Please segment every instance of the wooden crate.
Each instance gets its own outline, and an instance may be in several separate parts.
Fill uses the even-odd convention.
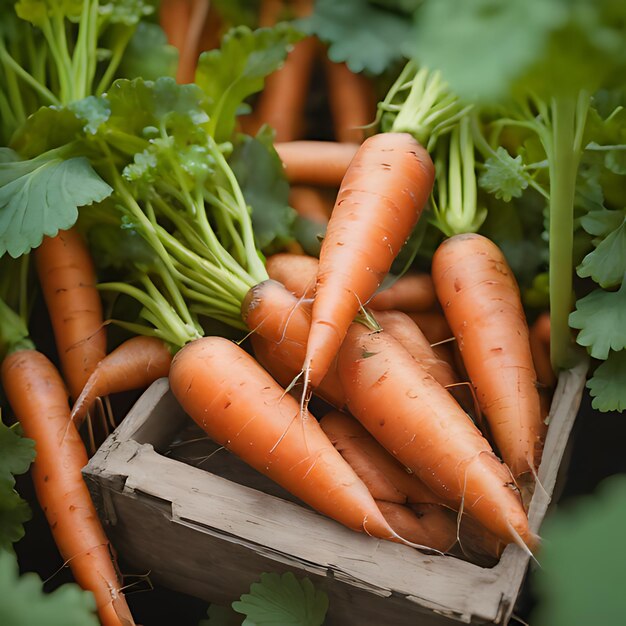
[[[150,578],[162,585],[219,604],[228,604],[240,596],[264,572],[292,571],[298,576],[307,575],[329,594],[330,606],[326,625],[435,626],[457,624],[507,624],[530,560],[517,546],[508,545],[496,567],[485,569],[452,557],[426,555],[408,547],[375,539],[349,530],[298,503],[284,499],[280,489],[266,488],[269,493],[226,479],[224,475],[252,485],[240,463],[228,453],[221,454],[222,469],[214,462],[209,472],[163,455],[179,432],[191,422],[171,394],[166,379],[159,380],[149,388],[84,469],[84,475],[112,543],[136,572],[150,571]],[[538,532],[549,503],[583,391],[586,367],[582,365],[560,376],[550,414],[550,424],[539,474],[543,489],[537,489],[529,509],[530,528]]]

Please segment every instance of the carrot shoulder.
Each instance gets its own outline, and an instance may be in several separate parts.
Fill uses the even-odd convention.
[[[314,388],[324,377],[344,338],[349,326],[362,305],[372,297],[416,223],[432,189],[435,169],[426,150],[407,133],[385,133],[371,137],[363,143],[343,179],[321,249],[312,314],[312,322],[303,369]]]
[[[303,414],[297,401],[286,393],[255,360],[235,344],[221,337],[205,337],[188,344],[174,357],[170,372],[170,382],[173,393],[184,409],[214,441],[230,450],[254,468],[272,479],[315,509],[353,529],[391,540],[395,536],[365,486],[332,445],[313,416],[307,413]]]
[[[2,383],[10,403],[27,437],[34,440],[37,454],[32,470],[32,475],[38,500],[45,514],[62,557],[67,563],[80,586],[94,593],[101,623],[105,626],[128,626],[134,623],[123,595],[118,570],[112,558],[113,550],[104,532],[82,476],[81,471],[88,461],[85,449],[77,430],[71,422],[65,386],[57,370],[44,355],[34,350],[22,350],[9,355],[2,364]]]
[[[516,281],[502,253],[494,243],[481,235],[465,234],[455,236],[443,242],[434,255],[432,269],[437,294],[448,322],[454,334],[470,379],[475,388],[479,404],[487,420],[499,451],[516,478],[537,470],[540,458],[545,427],[541,418],[540,404],[529,341],[529,332]]]
[[[77,398],[89,376],[106,353],[106,334],[104,329],[101,299],[96,287],[97,279],[93,263],[87,247],[77,230],[72,229],[60,232],[54,237],[44,237],[42,244],[35,250],[35,263],[44,298],[50,317],[63,374],[73,398]]]
[[[519,494],[514,488],[513,478],[508,470],[497,458],[480,432],[454,400],[411,356],[400,344],[385,332],[372,333],[358,323],[351,326],[339,354],[339,373],[350,411],[380,443],[436,493],[454,501],[455,505],[474,517],[506,543],[522,540],[530,547],[535,547],[536,539],[530,530]]]

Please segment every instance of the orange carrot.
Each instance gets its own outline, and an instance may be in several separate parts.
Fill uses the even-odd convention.
[[[310,328],[311,316],[311,304],[300,301],[276,281],[268,280],[257,285],[249,291],[242,306],[242,316],[248,327],[252,332],[252,342],[256,357],[281,385],[286,387],[294,380],[301,369],[306,349],[306,343]],[[316,394],[338,408],[344,406],[345,400],[342,388],[337,375],[331,370],[316,390]]]
[[[266,79],[264,88],[259,97],[255,108],[254,121],[259,127],[263,124],[267,124],[275,130],[275,142],[288,142],[293,141],[303,136],[305,127],[304,112],[308,91],[308,87],[318,47],[318,41],[313,37],[308,37],[295,44],[287,57],[283,66]]]
[[[458,379],[451,365],[436,354],[429,341],[414,322],[404,313],[397,311],[376,311],[374,314],[376,319],[385,331],[392,335],[435,380],[444,387],[458,383]]]
[[[214,3],[210,3],[209,10],[203,26],[202,31],[198,40],[198,47],[196,53],[197,58],[203,52],[219,47],[222,24],[220,16],[218,12],[215,8]]]
[[[363,426],[354,418],[338,411],[332,411],[322,418],[320,425],[332,443],[363,481],[375,499],[399,503],[422,503],[451,505],[451,500],[436,494],[417,477],[381,446]]]
[[[295,209],[299,216],[323,224],[327,224],[333,207],[334,201],[331,196],[314,187],[304,186],[292,186],[289,195],[289,204]]]
[[[367,303],[367,307],[377,311],[386,310],[398,310],[408,312],[427,311],[437,304],[436,297],[432,280],[427,274],[419,273],[407,273],[400,277],[388,288],[377,292]],[[269,277],[282,283],[290,291],[299,297],[303,296],[307,298],[313,297],[315,288],[315,281],[319,265],[318,259],[314,257],[291,255],[287,253],[279,253],[269,257],[266,262],[266,267]],[[440,328],[445,328],[448,333],[447,338],[452,336],[443,316],[439,314]],[[430,313],[424,315],[424,319],[429,320],[434,314]]]
[[[324,56],[324,64],[328,96],[333,123],[335,137],[338,142],[345,142],[362,143],[366,136],[367,131],[364,127],[371,124],[375,120],[376,114],[376,97],[371,83],[363,74],[355,74],[343,63],[334,63]]]
[[[188,24],[182,45],[179,49],[179,60],[176,78],[177,82],[182,83],[190,83],[194,81],[195,74],[198,57],[198,48],[203,29],[208,15],[210,2],[207,0],[191,0],[191,6]]]
[[[172,358],[170,351],[166,344],[159,338],[139,336],[130,339],[123,343],[101,360],[89,378],[72,409],[71,418],[78,427],[97,397],[146,387],[159,378],[167,376]]]
[[[416,223],[432,189],[434,177],[434,168],[428,153],[411,135],[404,133],[384,133],[369,138],[363,143],[343,179],[321,249],[312,314],[312,320],[303,369],[306,381],[315,387],[324,377],[343,340],[349,326],[362,305],[372,297]]]
[[[530,530],[521,500],[509,471],[497,458],[479,431],[450,395],[409,355],[399,343],[385,332],[372,333],[359,324],[352,324],[339,353],[339,373],[350,411],[380,443],[436,493],[454,501],[457,508],[462,508],[505,542],[523,542],[532,549],[537,546],[537,539]]]
[[[529,341],[533,363],[537,376],[538,383],[549,389],[553,387],[556,383],[556,376],[552,368],[550,357],[550,351],[549,334],[550,330],[549,315],[545,313],[538,317],[534,324],[529,328]],[[547,331],[548,343],[545,342],[546,330],[547,325]]]
[[[180,51],[184,47],[190,22],[192,7],[191,0],[161,0],[159,7],[159,22],[166,35],[168,43],[176,48]]]
[[[433,535],[445,538],[449,543],[448,551],[455,542],[458,534],[460,544],[454,553],[467,557],[476,562],[492,564],[494,558],[498,558],[504,546],[499,539],[467,515],[462,515],[459,521],[457,512],[452,510],[453,503],[451,499],[437,495],[382,447],[353,417],[333,410],[320,421],[320,425],[331,441],[372,493],[384,515],[396,532],[412,541],[417,541],[408,524],[402,524],[388,516],[380,500],[401,504],[407,503],[420,516],[426,515],[435,520],[440,529],[439,533]],[[424,538],[420,543],[437,547]]]
[[[307,413],[303,415],[297,401],[287,394],[255,360],[235,344],[221,337],[205,337],[186,345],[173,359],[169,377],[172,391],[185,410],[214,441],[230,450],[254,468],[272,479],[315,509],[353,529],[386,539],[392,539],[396,536],[385,520],[365,486],[328,440],[314,417]]]
[[[418,326],[420,330],[431,344],[437,344],[449,339],[453,339],[454,336],[446,319],[441,313],[437,312],[405,312],[414,322]]]
[[[38,500],[45,514],[62,557],[67,563],[80,586],[93,592],[101,621],[104,626],[129,626],[134,623],[122,592],[120,577],[115,563],[112,559],[114,552],[104,532],[80,471],[88,462],[85,449],[77,430],[71,422],[66,390],[59,373],[45,356],[34,350],[21,350],[10,354],[2,364],[2,383],[10,403],[27,437],[35,440],[36,458],[31,471]]]
[[[399,535],[414,543],[431,548],[440,552],[447,552],[457,543],[457,526],[454,520],[446,511],[437,505],[423,504],[414,505],[410,508],[404,505],[380,500],[376,500],[378,507],[389,524]]]
[[[358,144],[330,142],[326,141],[292,141],[273,144],[283,163],[286,176],[290,183],[336,187],[340,185],[351,161],[359,148]]]
[[[42,244],[35,250],[35,262],[45,302],[49,312],[64,378],[68,383],[70,394],[74,399],[78,396],[91,373],[106,354],[106,335],[104,330],[101,299],[96,287],[97,280],[94,267],[87,247],[77,230],[72,229],[65,231],[60,231],[56,237],[44,237]]]
[[[503,459],[511,469],[516,480],[526,474],[536,472],[540,459],[545,428],[541,418],[540,404],[529,341],[529,332],[516,281],[502,253],[495,244],[483,236],[474,234],[461,234],[444,241],[433,256],[432,273],[437,294],[448,322],[455,336],[471,381],[475,388],[479,404],[486,418]]]
[[[269,257],[266,262],[266,269],[270,278],[282,284],[289,291],[298,297],[303,297],[308,299],[313,297],[318,266],[318,260],[314,257],[303,255],[295,255],[287,253],[278,253]]]

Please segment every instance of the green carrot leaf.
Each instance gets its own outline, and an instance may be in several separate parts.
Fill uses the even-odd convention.
[[[367,0],[346,0],[339,2],[332,0],[317,0],[311,16],[298,22],[298,26],[308,34],[316,35],[324,42],[328,44],[328,58],[335,62],[345,62],[354,73],[366,72],[379,75],[395,63],[407,57],[412,39],[412,21],[410,16],[411,8],[405,1],[405,14],[394,11],[392,7],[377,6]]]
[[[583,262],[577,267],[577,272],[580,277],[590,277],[603,288],[609,288],[619,285],[626,272],[626,215],[621,211],[623,218],[621,224],[602,239],[595,249],[584,257]]]
[[[200,57],[196,74],[196,82],[204,91],[211,102],[209,114],[212,118],[210,125],[210,133],[218,143],[230,140],[235,126],[235,119],[239,108],[247,97],[262,90],[265,78],[283,64],[290,45],[301,38],[301,34],[287,23],[280,23],[273,28],[263,28],[252,31],[248,27],[241,26],[231,29],[224,37],[220,48],[203,53]]]
[[[490,156],[485,163],[485,168],[479,179],[480,186],[490,193],[494,194],[496,198],[509,202],[514,197],[519,198],[528,186],[530,177],[524,168],[521,155],[513,158],[504,147],[498,146],[495,155]]]
[[[41,580],[37,574],[29,573],[19,576],[17,561],[14,555],[7,553],[0,553],[0,589],[2,589],[2,601],[0,605],[0,623],[15,626],[31,626],[35,624],[46,624],[46,626],[97,626],[99,622],[95,614],[96,604],[92,592],[83,591],[77,584],[66,584],[49,594],[43,593]]]
[[[127,47],[119,69],[120,76],[130,79],[141,77],[145,80],[155,80],[162,76],[174,76],[178,63],[178,51],[174,46],[168,45],[165,33],[158,25],[148,22],[140,22]]]
[[[242,626],[315,626],[322,626],[328,607],[328,598],[325,592],[317,590],[309,579],[305,578],[298,580],[291,571],[281,575],[273,573],[265,573],[261,575],[261,582],[251,584],[250,594],[244,594],[239,601],[233,602],[232,606],[234,610],[247,616]]]
[[[544,540],[541,555],[542,567],[537,570],[533,585],[538,597],[537,607],[533,612],[529,621],[535,626],[568,626],[596,624],[616,625],[623,622],[625,605],[623,587],[619,582],[624,579],[623,532],[626,525],[626,479],[622,474],[604,480],[593,495],[580,498],[572,504],[560,506],[554,515],[546,520],[542,533]]]
[[[626,411],[626,349],[618,352],[610,352],[608,358],[596,370],[587,383],[592,399],[592,408],[603,412],[612,411]]]
[[[617,211],[604,208],[590,212],[581,218],[581,224],[585,231],[592,235],[599,237],[604,237],[617,229],[623,222],[626,216],[625,211]]]
[[[579,344],[588,348],[592,357],[603,360],[607,359],[610,350],[618,351],[626,348],[626,281],[623,281],[619,290],[614,292],[605,291],[598,289],[576,302],[576,310],[569,315],[569,323],[572,328],[581,329],[576,339]]]
[[[6,252],[15,258],[40,245],[44,235],[55,236],[59,229],[68,229],[75,223],[78,216],[78,207],[100,201],[111,194],[112,189],[93,169],[86,158],[80,157],[65,159],[55,152],[50,152],[29,160],[21,160],[17,153],[4,147],[0,152],[0,257]]]
[[[278,247],[292,239],[292,228],[296,214],[288,204],[289,187],[282,164],[272,145],[272,135],[266,132],[254,138],[246,136],[235,148],[229,162],[238,181],[246,202],[252,209],[252,222],[258,246],[261,250],[267,251],[273,247]]]

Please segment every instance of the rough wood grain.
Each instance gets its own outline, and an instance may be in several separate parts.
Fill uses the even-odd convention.
[[[114,545],[134,567],[151,571],[154,581],[214,602],[232,602],[264,571],[292,571],[312,577],[330,596],[329,624],[377,624],[440,626],[447,624],[502,624],[508,621],[528,565],[528,556],[515,546],[508,546],[498,564],[489,570],[449,557],[429,556],[412,549],[355,533],[311,510],[280,497],[280,491],[273,496],[161,455],[188,419],[168,391],[167,380],[157,381],[140,399],[118,429],[106,441],[83,472]],[[536,489],[529,512],[531,527],[537,530],[544,518],[583,389],[586,369],[583,365],[560,376],[550,415],[550,426],[539,476],[544,489]]]

